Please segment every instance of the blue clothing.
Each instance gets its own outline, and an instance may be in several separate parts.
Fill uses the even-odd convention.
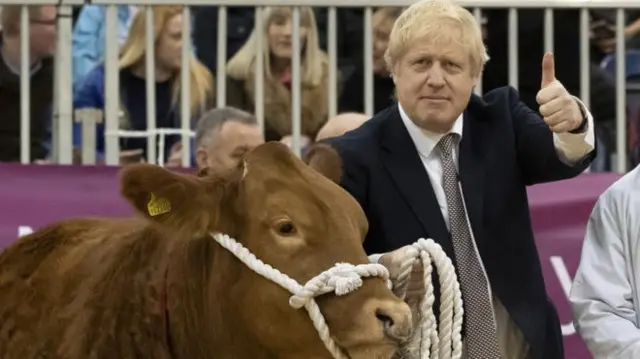
[[[74,89],[80,86],[84,77],[99,64],[103,63],[105,58],[106,32],[106,7],[102,5],[84,5],[81,11],[73,30],[72,43],[73,77]],[[132,22],[135,12],[130,5],[118,5],[117,34],[119,45],[123,45],[128,35],[130,26]],[[192,41],[192,50],[196,51]]]
[[[147,129],[146,104],[146,90],[145,79],[135,75],[128,69],[121,69],[120,74],[120,97],[122,109],[125,111],[128,122],[125,129],[142,131]],[[74,109],[92,108],[105,110],[105,91],[104,84],[105,70],[104,66],[100,65],[90,72],[74,95]],[[172,106],[172,81],[156,82],[156,128],[181,128],[179,104]],[[123,138],[120,142],[121,150],[142,149],[146,159],[147,138]],[[98,158],[102,158],[104,154],[105,142],[105,123],[96,123],[96,150]],[[176,142],[180,141],[181,136],[177,135],[165,136],[165,145],[163,149],[166,160],[169,156],[171,148]],[[75,148],[81,146],[81,123],[74,123],[73,143]],[[192,122],[192,127],[196,123]]]
[[[105,56],[106,34],[106,7],[99,5],[84,5],[81,11],[73,30],[72,43],[73,76],[74,88],[80,85],[83,78],[94,68],[103,61]],[[134,13],[129,5],[118,5],[117,35],[119,39],[119,45],[123,44],[128,34],[130,24]]]

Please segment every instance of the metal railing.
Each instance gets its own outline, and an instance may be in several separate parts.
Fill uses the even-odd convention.
[[[365,113],[373,115],[372,8],[380,6],[407,6],[415,2],[407,0],[255,0],[244,1],[222,0],[181,0],[180,5],[186,5],[183,12],[184,18],[191,18],[189,6],[206,5],[219,5],[218,24],[216,87],[217,107],[223,107],[226,102],[226,78],[227,6],[255,6],[255,26],[263,28],[261,12],[263,6],[293,6],[292,27],[293,52],[292,67],[292,135],[293,151],[300,155],[301,77],[299,30],[300,26],[300,6],[328,7],[328,23],[329,87],[328,113],[330,117],[337,113],[337,22],[336,7],[364,7],[364,95]],[[616,122],[616,170],[622,173],[627,171],[626,141],[625,60],[625,9],[640,9],[640,0],[514,0],[509,2],[508,31],[509,62],[508,75],[510,85],[518,89],[518,8],[544,8],[544,42],[546,51],[553,51],[553,23],[554,9],[580,9],[580,74],[581,90],[579,96],[588,106],[590,101],[589,48],[589,10],[597,8],[616,9],[616,59],[617,63],[616,82],[617,113]],[[71,48],[71,5],[84,5],[84,0],[39,0],[35,1],[1,0],[2,4],[33,4],[58,6],[60,16],[58,20],[58,41],[56,59],[54,128],[54,162],[69,165],[72,161],[72,125],[74,121],[84,121],[90,125],[100,121],[96,115],[74,115],[73,106]],[[119,129],[118,45],[116,36],[106,36],[105,77],[105,157],[107,165],[117,165],[119,161],[119,137],[140,137],[139,131],[132,133]],[[178,132],[182,135],[182,165],[190,165],[190,139],[193,135],[190,126],[189,62],[191,25],[189,21],[183,21],[183,33],[180,114],[182,125]],[[29,38],[28,14],[24,6],[21,16],[22,59],[21,76],[21,163],[30,163],[29,82],[28,52]],[[148,162],[157,163],[159,158],[156,149],[155,96],[154,56],[146,56]],[[142,5],[174,5],[176,0],[92,0],[92,4],[106,5],[106,26],[108,34],[116,34],[117,5],[125,4]],[[505,0],[458,0],[460,5],[471,9],[478,20],[482,17],[482,8],[505,8]],[[95,136],[83,138],[83,163],[93,163],[95,159]],[[146,7],[147,27],[146,51],[153,52],[153,7]],[[255,114],[262,128],[264,124],[264,101],[255,101]],[[256,98],[264,98],[264,76],[255,76]],[[264,73],[263,56],[256,56],[255,73]],[[256,52],[261,54],[265,46],[262,36],[257,36]],[[483,89],[479,85],[474,91],[481,95]]]

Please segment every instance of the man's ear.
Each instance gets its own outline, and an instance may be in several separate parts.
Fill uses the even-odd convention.
[[[155,222],[165,225],[172,229],[192,234],[202,234],[213,226],[217,211],[217,206],[220,202],[222,194],[215,190],[215,185],[195,176],[176,173],[155,165],[147,164],[133,164],[123,168],[120,175],[122,196],[130,202],[138,212]]]
[[[303,161],[312,168],[334,182],[340,184],[342,173],[342,161],[337,150],[328,144],[324,143],[316,143],[310,147]]]

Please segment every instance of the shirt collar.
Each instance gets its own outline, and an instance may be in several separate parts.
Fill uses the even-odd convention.
[[[441,138],[450,133],[458,134],[458,135],[461,140],[463,125],[463,114],[460,114],[454,123],[450,131],[444,134],[432,132],[419,127],[411,120],[402,107],[400,103],[397,103],[401,118],[411,137],[419,153],[425,157],[429,157]]]
[[[21,72],[20,64],[15,64],[10,61],[5,56],[3,48],[0,45],[0,57],[5,64],[8,69],[14,74],[19,76]],[[39,71],[42,66],[42,65],[41,61],[38,61],[32,65],[30,69],[30,76],[32,76],[37,72]]]

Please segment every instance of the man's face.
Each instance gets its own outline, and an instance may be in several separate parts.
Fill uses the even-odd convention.
[[[201,146],[197,149],[196,158],[199,169],[207,168],[210,173],[223,175],[236,168],[239,162],[243,157],[245,153],[251,150],[264,142],[264,138],[257,125],[245,124],[232,120],[223,124],[221,128],[213,130],[214,133],[209,134],[210,138]]]
[[[30,21],[29,37],[30,37],[31,56],[38,58],[50,56],[54,54],[56,49],[56,21],[57,15],[55,6],[42,6],[39,13],[32,17]]]
[[[469,51],[456,42],[446,40],[435,43],[428,38],[416,39],[408,48],[407,52],[402,56],[394,66],[394,79],[396,86],[398,99],[407,114],[418,127],[434,132],[441,133],[449,131],[455,121],[466,107],[470,98],[473,88],[477,81],[477,77],[472,66]],[[450,40],[456,35],[452,34]]]

